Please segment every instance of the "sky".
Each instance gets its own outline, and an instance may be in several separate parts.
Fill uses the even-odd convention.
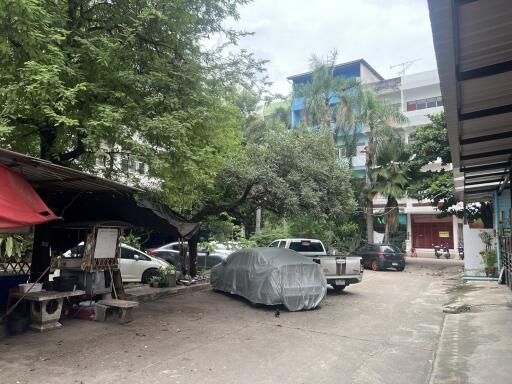
[[[240,7],[240,20],[234,24],[239,29],[255,32],[255,35],[243,38],[239,45],[253,52],[258,58],[271,61],[267,64],[269,78],[273,83],[271,90],[276,93],[288,94],[292,88],[285,77],[310,70],[309,61],[311,55],[324,56],[334,49],[338,52],[338,63],[350,61],[363,58],[385,78],[397,77],[398,69],[390,69],[390,66],[407,61],[418,59],[406,72],[414,73],[437,68],[432,38],[427,0],[255,0],[250,4]]]

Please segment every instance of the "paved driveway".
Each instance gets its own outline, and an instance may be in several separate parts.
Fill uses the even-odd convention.
[[[2,383],[268,383],[427,383],[431,371],[433,355],[437,347],[442,319],[441,305],[447,302],[446,288],[454,284],[449,278],[460,268],[461,263],[453,260],[416,259],[410,260],[405,272],[385,271],[365,271],[363,283],[352,286],[339,295],[331,291],[319,310],[292,313],[282,309],[278,319],[271,308],[253,306],[242,299],[211,291],[182,295],[142,305],[135,313],[135,322],[124,326],[68,319],[60,330],[43,334],[28,333],[0,341],[0,378]]]

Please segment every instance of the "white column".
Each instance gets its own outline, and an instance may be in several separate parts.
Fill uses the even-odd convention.
[[[454,245],[453,243],[454,248],[454,252],[452,252],[452,255],[456,255],[457,253],[459,238],[458,223],[458,219],[456,215],[452,216],[453,237]]]

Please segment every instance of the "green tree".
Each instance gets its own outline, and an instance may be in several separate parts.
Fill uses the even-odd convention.
[[[380,152],[387,149],[389,142],[389,133],[394,131],[398,125],[406,122],[405,116],[399,111],[389,107],[383,99],[377,95],[373,89],[368,86],[363,86],[358,94],[357,108],[358,112],[357,120],[367,128],[365,132],[368,139],[368,143],[366,149],[366,184],[367,196],[366,209],[367,237],[368,243],[373,243],[373,204],[372,200],[373,180],[373,169],[377,162],[377,158]]]
[[[294,86],[294,98],[304,98],[304,111],[305,125],[310,128],[317,127],[325,134],[331,136],[334,144],[337,145],[341,138],[342,146],[346,148],[347,156],[350,160],[351,167],[351,159],[355,154],[359,132],[355,119],[355,103],[360,85],[359,81],[353,78],[348,79],[343,77],[335,76],[334,72],[338,52],[334,51],[324,59],[313,55],[310,60],[312,71],[312,78],[310,82]]]
[[[431,123],[414,131],[410,137],[413,143],[410,150],[414,155],[410,163],[409,179],[413,181],[409,187],[409,195],[420,200],[429,200],[434,207],[439,210],[440,216],[455,215],[462,218],[465,214],[469,220],[482,219],[486,228],[493,228],[493,218],[492,205],[486,201],[475,204],[467,204],[464,208],[458,207],[454,192],[453,173],[448,166],[451,162],[451,158],[445,114],[441,113],[437,115],[428,115]],[[437,163],[436,168],[431,167]]]
[[[390,132],[390,138],[387,143],[379,152],[377,156],[377,165],[373,171],[372,176],[373,192],[379,193],[387,198],[387,200],[384,212],[385,218],[385,229],[384,242],[390,242],[390,235],[397,232],[399,223],[399,211],[398,200],[406,195],[408,183],[408,174],[410,154],[400,136],[393,137],[393,132]]]
[[[248,52],[231,48],[243,34],[225,27],[225,19],[238,17],[237,8],[246,0],[193,0],[182,2],[167,0],[90,1],[86,0],[5,0],[0,5],[0,99],[1,143],[15,150],[42,157],[53,162],[91,170],[98,154],[114,156],[127,154],[145,159],[153,175],[179,180],[177,188],[185,197],[182,205],[190,204],[188,196],[194,191],[186,185],[209,184],[222,166],[217,166],[217,157],[223,159],[223,152],[237,146],[240,140],[236,131],[236,106],[229,100],[239,86],[252,87],[260,76],[263,63],[258,61]],[[220,34],[228,41],[222,46],[206,51],[201,41]],[[109,177],[117,177],[112,171]]]

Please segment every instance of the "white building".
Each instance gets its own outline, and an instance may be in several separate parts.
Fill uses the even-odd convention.
[[[443,104],[437,70],[432,70],[381,81],[374,83],[376,91],[392,105],[400,108],[409,121],[401,127],[405,141],[410,144],[410,134],[416,129],[430,123],[428,116],[437,114],[443,111]],[[429,201],[419,201],[409,198],[399,200],[402,225],[406,225],[408,242],[408,248],[415,248],[419,256],[428,256],[433,255],[433,245],[448,245],[451,250],[452,257],[457,254],[456,250],[462,235],[463,221],[455,217],[437,218],[438,213]],[[387,200],[376,198],[374,204],[376,212],[382,212]],[[440,163],[430,165],[429,169],[434,170],[442,168]]]

